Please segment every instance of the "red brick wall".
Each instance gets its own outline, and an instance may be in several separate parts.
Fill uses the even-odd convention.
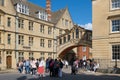
[[[86,46],[86,51],[84,52],[82,48],[85,46],[80,46],[78,47],[77,48],[77,55],[79,59],[82,59],[84,55],[85,57],[86,55],[86,59],[89,59],[89,47]]]

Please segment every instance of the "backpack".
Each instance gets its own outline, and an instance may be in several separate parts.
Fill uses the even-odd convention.
[[[53,67],[54,63],[52,61],[50,64],[50,67]]]

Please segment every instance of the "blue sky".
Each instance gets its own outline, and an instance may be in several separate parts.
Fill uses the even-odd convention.
[[[70,14],[74,23],[78,24],[83,27],[87,29],[92,29],[92,5],[91,0],[51,0],[51,5],[52,11],[58,11],[56,10],[62,9],[66,7],[68,7]],[[46,4],[46,0],[29,0],[29,1],[42,7],[45,8]]]

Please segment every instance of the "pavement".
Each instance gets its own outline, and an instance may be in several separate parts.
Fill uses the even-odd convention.
[[[34,76],[30,74],[22,74],[18,72],[18,71],[14,69],[4,70],[0,71],[0,80],[120,80],[120,74],[116,74],[102,73],[98,72],[86,71],[81,71],[79,72],[75,75],[71,75],[71,68],[70,67],[68,68],[63,68],[63,77],[62,78],[56,77],[49,77],[49,73],[45,73],[45,77],[42,79],[40,79],[42,78],[36,75]]]
[[[93,75],[113,75],[120,76],[120,74],[105,73],[98,72],[88,71],[80,71],[76,74],[80,74]],[[0,70],[0,74],[9,73],[18,73],[18,70],[16,69],[7,69],[5,70]],[[68,69],[64,68],[63,67],[63,72],[67,73],[71,73],[70,66]]]
[[[14,73],[19,72],[15,69],[7,69],[5,70],[0,70],[0,74],[9,73]]]

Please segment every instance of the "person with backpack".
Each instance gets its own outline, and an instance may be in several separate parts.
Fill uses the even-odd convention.
[[[54,76],[57,77],[58,77],[59,65],[59,63],[57,59],[55,59],[54,64]]]
[[[54,75],[54,60],[52,58],[49,62],[49,68],[50,74],[49,72],[50,77],[53,77]]]

